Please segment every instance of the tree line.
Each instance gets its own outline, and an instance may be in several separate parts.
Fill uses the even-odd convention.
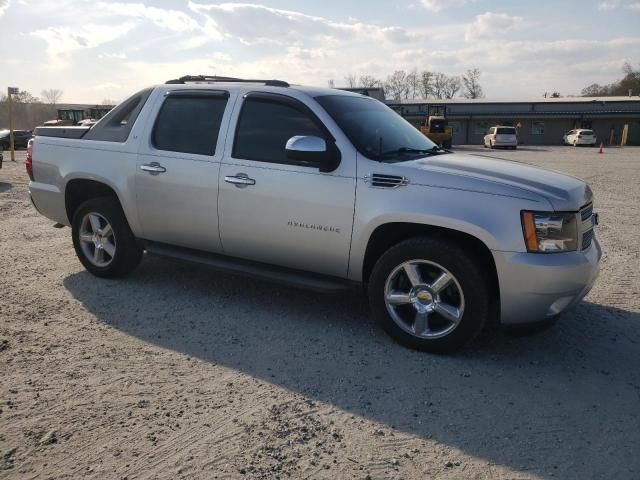
[[[458,76],[450,76],[443,73],[425,70],[420,72],[416,69],[408,72],[404,70],[396,70],[384,79],[380,79],[370,75],[363,75],[359,77],[353,74],[345,75],[344,80],[348,88],[383,88],[387,97],[396,100],[423,98],[451,99],[458,95],[463,97],[472,99],[485,97],[480,81],[481,71],[477,68],[467,69],[465,74]],[[329,86],[334,88],[334,80],[329,80]]]
[[[625,62],[622,68],[623,78],[607,85],[602,85],[595,83],[584,88],[581,92],[582,96],[625,96],[632,95],[636,96],[640,95],[640,68],[635,70],[629,62]]]

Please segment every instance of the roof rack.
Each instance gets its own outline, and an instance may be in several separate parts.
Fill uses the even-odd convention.
[[[213,76],[203,75],[187,75],[182,77],[164,82],[167,84],[183,84],[193,82],[201,82],[214,83],[218,82],[235,83],[260,83],[266,86],[287,87],[291,86],[286,81],[271,79],[272,80],[257,79],[243,79],[232,77]]]

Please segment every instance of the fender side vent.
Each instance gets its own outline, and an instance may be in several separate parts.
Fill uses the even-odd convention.
[[[389,188],[393,189],[401,186],[405,186],[409,184],[409,180],[405,176],[400,176],[381,174],[373,173],[375,174],[368,175],[364,177],[365,182],[369,184],[369,186],[379,188]]]

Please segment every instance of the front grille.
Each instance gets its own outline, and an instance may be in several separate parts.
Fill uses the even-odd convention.
[[[594,231],[593,228],[583,233],[582,240],[582,250],[586,250],[590,247],[593,240],[594,235]]]
[[[584,222],[590,219],[593,213],[593,204],[588,204],[580,210],[580,213],[582,222]]]

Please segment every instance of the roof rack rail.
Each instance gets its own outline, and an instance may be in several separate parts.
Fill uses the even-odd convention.
[[[272,80],[257,79],[243,79],[231,77],[200,75],[187,75],[182,77],[164,82],[167,84],[183,84],[191,82],[203,82],[214,83],[219,82],[242,83],[260,83],[266,86],[287,87],[291,86],[286,81],[271,79]]]

